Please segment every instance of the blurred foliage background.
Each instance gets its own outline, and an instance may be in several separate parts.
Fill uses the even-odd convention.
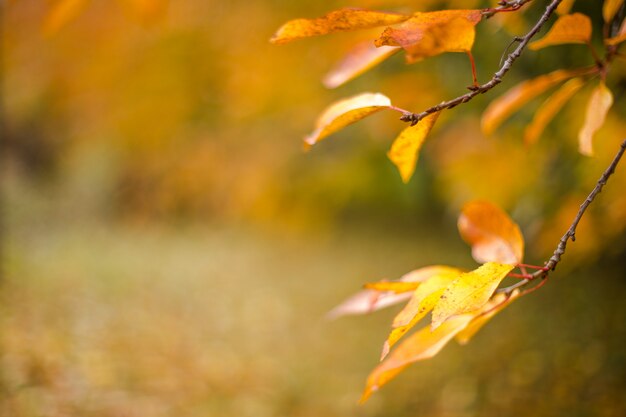
[[[434,360],[416,365],[361,408],[355,404],[367,374],[375,364],[393,312],[327,323],[323,314],[367,281],[394,277],[428,264],[475,265],[454,228],[459,206],[471,198],[487,198],[503,206],[521,225],[527,240],[528,262],[541,263],[550,253],[624,137],[625,64],[616,61],[606,82],[617,99],[605,126],[596,137],[596,158],[578,156],[576,140],[591,84],[567,106],[533,149],[522,146],[522,132],[540,101],[522,110],[492,138],[480,134],[479,115],[491,99],[520,81],[559,68],[592,64],[588,51],[579,44],[526,53],[498,90],[443,115],[424,148],[414,179],[405,186],[384,153],[403,126],[394,114],[382,113],[349,128],[304,153],[301,141],[322,109],[334,100],[363,91],[381,91],[402,107],[418,110],[458,94],[472,81],[467,57],[452,53],[406,67],[400,54],[337,90],[325,90],[318,80],[357,40],[373,37],[373,32],[342,34],[275,47],[267,42],[274,30],[287,19],[318,16],[347,3],[340,1],[302,3],[277,0],[232,1],[168,0],[64,1],[8,0],[0,3],[2,14],[2,276],[0,284],[0,413],[4,416],[346,416],[482,416],[515,415],[622,416],[626,411],[623,393],[626,379],[625,326],[626,171],[622,165],[584,220],[551,284],[503,312],[467,347],[450,346]],[[512,36],[526,30],[545,2],[535,0],[526,12],[497,17],[479,25],[474,51],[481,81],[491,76]],[[494,2],[365,0],[353,5],[394,10],[484,7]],[[601,22],[599,6],[593,2],[578,2],[574,8]]]

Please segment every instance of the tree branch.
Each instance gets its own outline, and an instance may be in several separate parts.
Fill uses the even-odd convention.
[[[479,94],[482,94],[490,90],[500,83],[505,74],[511,69],[513,64],[519,57],[533,36],[536,35],[554,12],[562,0],[552,0],[540,18],[529,32],[525,36],[513,38],[519,44],[515,50],[509,54],[500,68],[487,83],[475,87],[471,87],[472,91],[448,101],[445,101],[429,108],[420,113],[415,113],[405,112],[401,118],[402,121],[409,122],[414,125],[422,119],[430,114],[446,109],[450,109],[458,105],[469,101]],[[519,2],[523,4],[527,2]]]
[[[517,288],[521,287],[538,278],[543,280],[548,276],[549,272],[554,270],[565,252],[569,240],[574,242],[577,227],[588,207],[602,190],[609,178],[614,172],[622,157],[626,150],[626,138],[621,144],[618,151],[610,164],[598,180],[594,188],[581,205],[579,210],[569,228],[561,238],[552,256],[545,264],[544,268],[533,273],[530,278],[522,280],[511,286],[504,288],[498,289],[497,292],[502,293],[509,293]]]

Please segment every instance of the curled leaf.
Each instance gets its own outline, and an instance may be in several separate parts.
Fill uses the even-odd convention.
[[[536,112],[532,122],[526,128],[524,136],[524,142],[528,145],[536,143],[547,125],[570,99],[585,83],[579,78],[575,78],[568,81],[564,84],[542,104],[540,108]]]
[[[389,98],[379,93],[364,93],[336,102],[328,107],[320,116],[317,121],[315,130],[303,140],[308,144],[312,145],[333,133],[372,114],[389,107],[391,103]]]
[[[509,90],[503,95],[491,102],[483,114],[481,121],[481,128],[486,135],[490,135],[505,120],[529,101],[554,86],[570,78],[583,74],[586,70],[578,69],[580,70],[558,70],[521,83]]]
[[[587,107],[585,121],[583,126],[579,133],[579,150],[581,154],[589,156],[593,155],[592,139],[594,134],[602,127],[609,109],[613,103],[613,97],[611,92],[602,80],[597,87],[592,92]]]
[[[399,47],[384,46],[377,48],[370,39],[358,44],[323,78],[323,84],[328,88],[335,88],[354,78],[372,68],[399,51]]]
[[[545,36],[541,39],[531,43],[528,47],[533,50],[537,50],[549,46],[563,44],[568,44],[577,43],[582,44],[589,43],[591,39],[592,29],[591,21],[589,17],[581,13],[572,14],[560,16]]]
[[[385,288],[380,290],[368,289],[361,291],[349,298],[329,312],[326,317],[333,319],[345,315],[356,315],[369,313],[393,305],[406,301],[412,296],[412,292],[407,292],[395,293],[395,291],[389,291]],[[412,286],[411,290],[415,289],[415,284],[418,285],[433,276],[450,270],[450,267],[436,265],[420,268],[412,271],[402,276],[399,280],[391,281],[383,281],[380,283],[390,287],[397,283],[400,285],[406,283]]]
[[[390,381],[412,363],[433,357],[457,334],[467,326],[474,316],[469,314],[452,318],[432,332],[428,326],[415,333],[402,342],[391,354],[372,371],[368,377],[365,389],[360,400],[361,403],[365,402],[371,395],[371,394]]]
[[[475,316],[466,328],[457,334],[455,338],[459,343],[463,345],[467,344],[470,340],[490,319],[509,305],[518,297],[520,293],[519,290],[514,290],[510,295],[500,294],[495,295]]]
[[[445,289],[438,303],[434,307],[432,315],[432,330],[436,329],[452,316],[473,312],[483,307],[488,301],[499,284],[514,267],[513,265],[489,262],[472,271],[462,274]]]
[[[398,315],[394,318],[393,325],[394,328],[389,335],[383,349],[381,357],[384,358],[388,353],[390,348],[425,316],[433,309],[446,287],[464,272],[456,268],[441,269],[443,270],[438,274],[434,275],[418,287],[413,294],[410,301]]]
[[[375,42],[376,46],[386,45],[391,46],[400,46],[407,52],[407,61],[411,63],[446,52],[469,52],[473,46],[475,35],[475,26],[481,19],[481,10],[444,10],[431,12],[418,12],[413,14],[411,18],[393,27],[388,27]]]
[[[404,184],[408,182],[414,172],[419,155],[420,149],[428,134],[434,125],[440,113],[436,112],[427,116],[415,125],[405,128],[394,141],[387,155],[391,161],[395,164],[399,171]]]
[[[459,217],[457,224],[461,236],[472,248],[472,256],[478,262],[496,262],[515,265],[522,261],[524,250],[524,240],[519,228],[504,211],[492,203],[485,201],[476,200],[465,204]]]
[[[332,11],[321,17],[312,19],[297,19],[289,21],[282,25],[276,32],[270,40],[271,43],[282,44],[303,38],[338,32],[348,31],[395,24],[404,20],[410,17],[402,14],[369,10],[357,8],[343,8],[338,10]]]
[[[625,0],[604,0],[602,12],[603,16],[605,22],[610,23],[619,10],[619,9],[623,4]]]

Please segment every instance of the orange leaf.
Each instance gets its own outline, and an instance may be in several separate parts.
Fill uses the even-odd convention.
[[[328,88],[335,88],[354,78],[380,63],[400,50],[398,47],[383,46],[378,49],[371,40],[358,43],[323,79],[323,84]]]
[[[386,45],[393,46],[401,46],[407,53],[407,61],[411,63],[446,52],[469,52],[473,46],[475,35],[475,26],[481,19],[481,12],[477,10],[444,10],[431,12],[417,12],[409,19],[393,27],[388,27],[375,42],[376,46]]]
[[[433,309],[431,329],[435,330],[451,317],[457,315],[474,312],[484,306],[489,300],[500,283],[514,267],[513,265],[489,262],[472,271],[460,275],[457,279],[447,286],[440,299]]]
[[[603,7],[603,11],[602,9],[604,21],[608,23],[612,20],[624,2],[624,0],[604,0]]]
[[[474,315],[462,315],[451,319],[432,332],[428,326],[415,333],[405,340],[382,362],[371,372],[367,380],[365,389],[360,400],[361,403],[365,402],[371,394],[390,381],[412,363],[433,357],[458,333],[465,328],[472,319]]]
[[[389,107],[391,104],[390,99],[383,95],[378,93],[363,93],[358,95],[336,102],[327,108],[320,116],[317,121],[315,131],[308,135],[304,140],[307,144],[312,145],[333,133],[372,114]]]
[[[397,294],[391,291],[386,291],[382,292],[370,289],[361,291],[346,300],[328,313],[327,317],[331,319],[346,315],[366,314],[407,300],[411,297],[412,293],[408,292]],[[427,280],[433,276],[450,270],[450,267],[437,265],[420,268],[412,271],[402,276],[399,280],[393,281],[387,281],[386,284],[399,283],[405,283],[418,284]]]
[[[516,299],[520,294],[519,290],[514,290],[508,298],[505,294],[497,294],[486,304],[469,324],[469,325],[455,336],[457,342],[463,345],[467,344],[474,335],[494,316],[501,311]]]
[[[390,348],[419,321],[434,308],[446,287],[464,272],[455,268],[448,268],[443,270],[438,274],[433,276],[419,286],[413,294],[410,301],[398,315],[394,318],[393,325],[393,329],[383,347],[382,358],[386,356]]]
[[[594,89],[590,97],[587,107],[585,121],[583,126],[579,133],[579,150],[582,155],[593,156],[592,142],[593,136],[603,125],[609,109],[613,103],[613,97],[611,92],[606,86],[602,80],[599,85]]]
[[[575,78],[568,81],[558,90],[546,100],[536,112],[532,122],[526,128],[524,136],[524,141],[527,145],[534,144],[541,135],[547,125],[562,108],[567,102],[585,83],[579,78]]]
[[[519,228],[504,211],[492,203],[485,201],[476,200],[465,204],[459,217],[457,225],[461,236],[472,248],[472,256],[478,262],[496,262],[515,265],[523,260],[524,240]]]
[[[289,21],[279,28],[270,40],[271,43],[282,44],[303,38],[337,32],[348,31],[388,25],[400,22],[410,17],[402,14],[368,10],[356,8],[344,8],[330,12],[320,18],[308,19],[297,19]]]
[[[87,4],[87,0],[57,0],[51,10],[46,16],[42,28],[43,33],[47,35],[51,35],[55,33],[72,20],[76,18]]]
[[[429,115],[413,126],[405,128],[394,141],[387,155],[391,161],[395,164],[399,171],[403,182],[407,183],[410,179],[415,169],[421,147],[428,134],[434,125],[440,113],[436,112]]]
[[[585,72],[586,70],[578,69],[580,70],[558,70],[521,83],[509,90],[503,95],[491,102],[483,114],[481,122],[482,131],[487,135],[493,133],[498,126],[526,103],[547,90],[561,82]]]
[[[563,0],[559,5],[556,10],[556,12],[560,15],[564,15],[569,13],[575,1],[576,0]]]
[[[589,17],[581,13],[573,13],[575,14],[561,16],[543,38],[530,44],[529,49],[536,50],[549,46],[562,44],[579,43],[583,44],[591,42],[592,25]]]

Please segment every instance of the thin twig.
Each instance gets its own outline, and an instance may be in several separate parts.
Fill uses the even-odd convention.
[[[402,121],[409,122],[414,125],[422,119],[430,114],[446,109],[450,109],[458,105],[469,101],[479,94],[482,94],[490,90],[500,83],[505,74],[511,69],[513,64],[519,57],[533,36],[536,35],[554,12],[562,0],[552,0],[540,18],[529,32],[525,36],[513,38],[520,43],[515,50],[509,55],[500,68],[487,83],[472,88],[472,91],[448,101],[443,102],[427,109],[420,113],[405,113],[401,118]],[[526,1],[517,2],[523,5]]]
[[[598,180],[594,188],[581,205],[579,210],[569,228],[561,238],[552,256],[545,264],[544,268],[538,270],[532,274],[530,278],[518,282],[508,287],[498,289],[497,293],[509,293],[518,288],[523,286],[536,279],[546,279],[549,273],[554,270],[564,254],[569,240],[574,242],[577,227],[588,207],[602,190],[611,175],[613,174],[623,155],[626,150],[626,138],[621,144],[619,149],[614,158],[610,164]]]
[[[577,226],[580,220],[588,207],[598,194],[599,194],[609,178],[614,172],[622,156],[626,150],[626,138],[620,146],[620,148],[611,163],[599,179],[595,187],[582,204],[573,222],[568,230],[561,239],[554,253],[545,266],[549,270],[554,270],[556,266],[560,261],[562,255],[564,254],[568,239],[575,241],[575,234]],[[539,271],[536,275],[546,274],[548,271]]]
[[[504,12],[515,11],[522,7],[524,4],[528,3],[533,0],[502,0],[498,2],[499,7],[484,9],[482,12],[482,17],[489,18],[499,12]]]

